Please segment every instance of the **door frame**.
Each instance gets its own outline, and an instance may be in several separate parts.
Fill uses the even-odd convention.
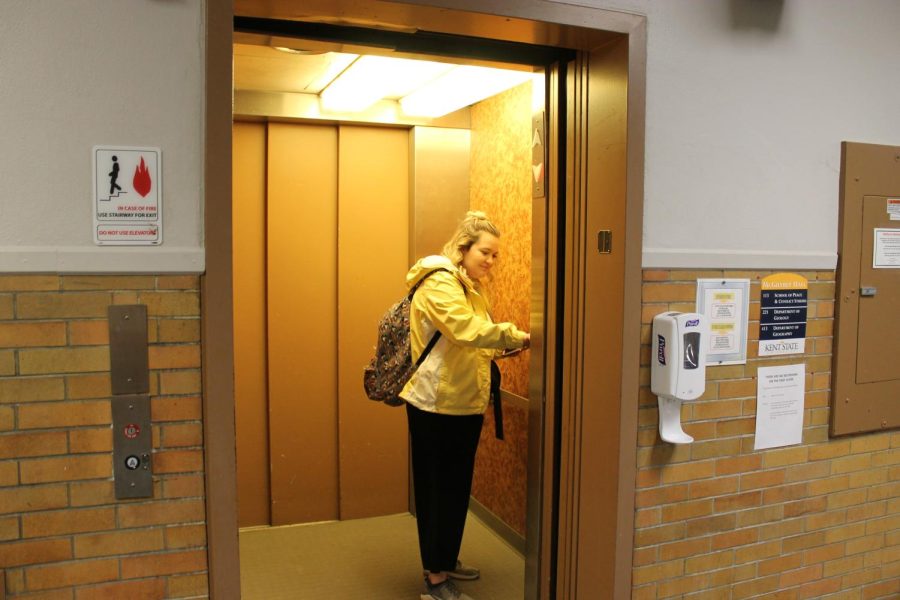
[[[551,170],[559,174],[557,190],[549,190],[545,232],[540,232],[546,244],[546,304],[543,389],[537,390],[544,401],[540,423],[530,419],[529,430],[542,441],[540,483],[529,492],[529,524],[538,523],[540,535],[526,562],[526,598],[583,598],[599,589],[609,590],[612,598],[630,599],[631,585],[639,365],[646,57],[646,18],[640,15],[533,0],[406,0],[402,2],[371,0],[306,0],[299,6],[294,0],[238,0],[206,3],[206,56],[204,190],[206,272],[202,277],[202,357],[207,536],[210,596],[219,599],[240,598],[233,384],[231,182],[232,40],[234,11],[250,16],[360,24],[370,27],[403,28],[576,49],[583,55],[567,73],[567,107],[552,98],[547,110],[552,130],[567,134],[548,141]],[[596,228],[614,230],[614,253],[596,256]],[[596,419],[609,389],[619,401],[606,419]],[[616,146],[610,163],[598,163],[612,139]],[[589,110],[602,100],[615,103],[612,111]],[[586,193],[610,185],[613,193]],[[608,364],[610,371],[593,368],[593,364]],[[598,303],[612,317],[604,320]]]

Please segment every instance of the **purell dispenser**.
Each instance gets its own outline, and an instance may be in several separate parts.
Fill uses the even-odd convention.
[[[684,432],[681,425],[681,406],[683,400],[693,400],[701,396],[705,389],[705,367],[708,326],[704,315],[694,313],[669,312],[658,315],[653,319],[652,344],[651,391],[658,396],[659,414],[659,431],[662,441],[678,444],[692,443],[694,438]]]

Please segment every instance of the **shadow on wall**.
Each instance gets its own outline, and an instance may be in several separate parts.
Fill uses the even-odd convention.
[[[784,0],[730,0],[731,27],[735,30],[754,30],[773,33],[778,31],[784,7]]]

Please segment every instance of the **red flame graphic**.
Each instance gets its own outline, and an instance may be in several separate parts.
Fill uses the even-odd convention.
[[[146,166],[143,157],[141,157],[139,166],[136,167],[133,179],[133,189],[142,197],[144,197],[151,191],[152,183],[149,171]]]

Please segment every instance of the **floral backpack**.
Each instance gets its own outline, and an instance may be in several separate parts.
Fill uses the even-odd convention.
[[[441,268],[428,274],[415,284],[406,296],[388,309],[379,322],[377,343],[374,356],[364,370],[364,386],[367,397],[372,400],[381,401],[390,406],[401,406],[405,402],[398,396],[404,386],[434,347],[441,335],[440,331],[436,331],[415,363],[411,360],[410,335],[410,307],[415,292],[428,277]]]

